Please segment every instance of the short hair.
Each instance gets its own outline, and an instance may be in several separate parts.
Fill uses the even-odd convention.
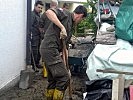
[[[58,1],[56,0],[51,0],[50,6],[58,6]]]
[[[36,1],[35,6],[39,5],[37,4],[44,6],[43,2],[41,1]]]
[[[63,6],[63,8],[70,6],[66,3],[64,3]]]
[[[84,6],[80,5],[76,7],[74,11],[74,13],[79,14],[83,14],[83,17],[87,17],[87,10]]]

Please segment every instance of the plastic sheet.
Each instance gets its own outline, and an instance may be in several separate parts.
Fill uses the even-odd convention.
[[[97,80],[87,81],[86,84],[87,91],[86,89],[87,93],[87,94],[84,100],[111,100],[112,92],[112,80],[108,79],[99,79]],[[130,100],[129,95],[129,89],[124,89],[124,93],[123,100]]]
[[[123,2],[120,7],[115,20],[116,32],[117,37],[128,41],[133,42],[133,17],[132,19],[133,13],[132,14],[133,8],[133,0],[123,0]]]

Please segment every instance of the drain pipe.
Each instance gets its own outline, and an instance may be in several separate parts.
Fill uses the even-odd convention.
[[[31,16],[32,4],[32,0],[27,0],[27,28],[26,41],[26,65],[31,65],[31,54],[30,48],[31,46],[30,41],[30,37],[31,29],[30,31],[31,25]]]

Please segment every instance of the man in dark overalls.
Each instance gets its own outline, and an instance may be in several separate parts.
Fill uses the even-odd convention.
[[[34,6],[34,9],[31,14],[31,41],[32,55],[31,63],[34,67],[35,69],[35,65],[37,67],[39,67],[40,55],[39,50],[41,39],[41,33],[39,29],[40,27],[39,22],[40,24],[40,14],[42,11],[43,5],[42,1],[37,1]]]
[[[48,28],[45,33],[44,38],[41,43],[40,50],[40,54],[41,52],[42,59],[45,63],[47,69],[48,75],[48,85],[46,93],[47,100],[63,100],[64,93],[70,81],[70,76],[67,70],[60,54],[62,51],[63,46],[62,45],[62,39],[64,39],[66,40],[66,44],[68,44],[72,35],[71,32],[74,23],[76,24],[80,22],[83,18],[87,16],[87,12],[86,8],[82,6],[77,6],[73,13],[67,13],[62,9],[50,9],[46,11],[47,18],[48,17],[51,21],[51,22]]]

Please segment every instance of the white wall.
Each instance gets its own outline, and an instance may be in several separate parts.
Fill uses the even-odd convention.
[[[26,1],[28,0],[0,0],[0,89],[4,87],[17,77],[20,75],[20,71],[25,68],[26,49],[26,16],[27,6]]]

